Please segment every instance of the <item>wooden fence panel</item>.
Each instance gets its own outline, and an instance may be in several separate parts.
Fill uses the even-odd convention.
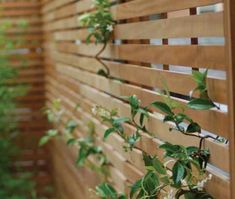
[[[42,113],[42,107],[44,107],[45,101],[45,92],[44,77],[45,73],[42,56],[42,42],[43,38],[42,33],[42,23],[40,11],[41,7],[41,2],[39,1],[13,0],[15,1],[1,1],[0,6],[0,23],[9,22],[12,24],[12,28],[9,29],[6,35],[14,41],[21,41],[22,43],[16,46],[16,49],[12,55],[11,60],[12,66],[17,68],[19,71],[19,76],[10,84],[22,84],[28,86],[28,91],[26,95],[17,99],[18,106],[17,107],[17,116],[19,119],[19,125],[20,135],[17,142],[22,149],[22,156],[16,160],[16,164],[19,164],[23,170],[32,173],[37,183],[37,189],[38,195],[47,198],[51,198],[52,194],[46,191],[51,186],[52,180],[50,173],[50,168],[48,152],[47,148],[38,148],[38,143],[40,138],[44,133],[48,126],[47,122]],[[24,23],[23,28],[18,25]]]
[[[55,0],[44,2],[42,9],[42,16],[44,36],[44,54],[46,69],[46,93],[48,105],[56,98],[60,98],[66,113],[65,118],[74,118],[80,125],[76,133],[78,137],[85,135],[86,131],[83,126],[89,121],[93,121],[96,125],[97,141],[103,148],[111,163],[110,169],[115,177],[111,177],[115,186],[121,191],[128,191],[128,185],[140,177],[144,172],[144,166],[142,160],[142,151],[162,156],[162,152],[157,148],[162,140],[184,145],[196,145],[198,140],[175,133],[168,133],[169,124],[162,123],[161,114],[154,109],[146,126],[156,135],[156,139],[144,134],[137,146],[129,155],[122,150],[121,144],[123,140],[117,135],[112,135],[107,142],[102,142],[102,136],[106,126],[92,116],[91,109],[95,104],[118,109],[120,115],[128,117],[130,108],[120,97],[136,94],[144,105],[161,98],[157,90],[164,88],[163,81],[167,82],[170,91],[174,94],[174,98],[181,104],[185,104],[190,91],[196,85],[192,79],[192,71],[209,69],[209,75],[207,79],[209,94],[213,100],[221,106],[221,110],[199,111],[187,111],[189,115],[201,124],[204,130],[230,140],[231,131],[230,118],[228,114],[230,100],[228,82],[228,49],[225,44],[225,40],[229,37],[226,24],[227,17],[227,11],[223,9],[224,4],[223,0],[184,0],[179,2],[174,0],[135,0],[114,4],[111,9],[114,19],[118,21],[114,28],[114,34],[113,39],[101,55],[103,62],[109,67],[111,76],[126,82],[105,78],[95,73],[103,67],[95,58],[96,53],[103,47],[94,43],[88,45],[84,42],[88,34],[87,30],[79,25],[79,16],[86,12],[93,12],[92,0]],[[208,139],[205,144],[211,151],[210,165],[207,171],[213,174],[214,178],[208,185],[208,190],[215,198],[222,199],[232,198],[230,194],[230,161],[229,144],[216,142]],[[66,198],[67,194],[75,194],[72,187],[64,185],[64,190],[59,193],[61,198]],[[60,162],[58,156],[63,151],[56,142],[57,147],[52,147],[55,162]],[[82,183],[81,179],[77,181],[73,179],[78,187],[77,198],[88,198],[87,193],[79,192]],[[55,169],[58,187],[63,186],[60,182],[59,170],[67,168],[66,164],[62,164]],[[73,108],[78,102],[81,107],[77,114],[73,112]],[[125,126],[125,131],[131,133],[133,126]],[[66,176],[68,182],[72,176]],[[94,182],[87,182],[93,187]],[[72,153],[65,151],[68,156]],[[77,175],[82,174],[79,169]]]

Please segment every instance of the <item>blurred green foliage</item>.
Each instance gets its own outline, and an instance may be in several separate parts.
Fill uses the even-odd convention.
[[[17,78],[18,72],[16,68],[12,66],[11,57],[15,55],[16,49],[16,45],[20,43],[16,40],[9,39],[7,35],[7,30],[13,26],[10,22],[6,22],[0,25],[0,199],[36,199],[36,194],[34,190],[35,184],[31,179],[31,174],[21,171],[20,167],[14,165],[14,162],[20,154],[20,149],[15,145],[15,140],[18,136],[17,122],[16,111],[16,97],[25,95],[26,91],[26,87],[22,85],[16,85],[11,82],[16,78]],[[23,22],[16,25],[22,28],[27,27],[26,22]]]

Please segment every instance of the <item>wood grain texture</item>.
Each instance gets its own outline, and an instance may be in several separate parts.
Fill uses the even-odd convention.
[[[160,46],[156,45],[136,44],[128,44],[114,45],[110,44],[100,56],[104,58],[125,60],[132,61],[140,61],[148,63],[157,64],[168,64],[182,66],[187,66],[199,68],[203,66],[212,69],[218,69],[222,70],[225,69],[225,57],[224,46],[214,46],[180,45],[176,45],[172,46],[168,45]],[[72,43],[59,43],[56,45],[58,50],[62,52],[91,56],[95,56],[101,47],[93,44],[89,45],[84,44],[76,45]],[[51,45],[46,45],[49,47]],[[53,48],[53,44],[51,47]]]
[[[184,145],[198,145],[198,140],[190,137],[186,137],[176,132],[168,132],[170,124],[162,123],[163,114],[151,108],[150,119],[145,123],[149,130],[154,133],[154,138],[144,133],[132,152],[126,154],[122,148],[123,140],[117,135],[111,135],[106,143],[102,141],[103,132],[108,127],[92,115],[91,108],[96,104],[107,107],[108,109],[117,108],[120,116],[129,116],[130,107],[119,97],[136,94],[141,100],[142,104],[146,105],[155,100],[162,100],[159,89],[164,89],[163,81],[167,82],[169,89],[176,100],[181,104],[186,105],[190,90],[196,86],[192,78],[192,70],[209,69],[209,75],[207,79],[209,95],[216,102],[223,105],[221,110],[199,111],[190,110],[186,112],[206,130],[214,134],[229,139],[230,129],[229,123],[230,119],[227,112],[229,88],[227,78],[228,67],[227,58],[227,49],[222,40],[226,35],[225,19],[226,11],[212,12],[198,14],[195,8],[211,5],[223,4],[223,0],[183,0],[179,2],[171,0],[135,0],[114,4],[110,9],[117,23],[114,27],[113,37],[105,50],[100,56],[103,62],[110,70],[111,76],[120,80],[104,78],[96,74],[98,70],[103,68],[102,64],[98,63],[95,56],[103,45],[95,45],[93,38],[88,46],[85,41],[89,32],[79,24],[79,17],[84,13],[93,11],[92,0],[86,0],[76,1],[54,0],[43,4],[42,13],[44,37],[43,49],[46,72],[46,89],[47,105],[51,105],[52,100],[60,97],[62,105],[66,111],[63,122],[72,117],[79,124],[79,128],[76,132],[76,136],[80,137],[86,134],[86,125],[89,120],[95,123],[97,143],[101,146],[110,161],[111,181],[118,190],[128,192],[128,186],[144,174],[144,165],[142,159],[142,151],[158,156],[162,158],[163,152],[157,148],[163,141],[167,141]],[[208,184],[207,189],[217,199],[231,199],[230,192],[231,183],[229,179],[230,161],[229,145],[207,140],[204,145],[211,150],[210,164],[214,166],[208,168],[208,172],[214,175],[213,180]],[[60,198],[73,197],[75,192],[73,188],[58,182],[58,186],[61,190],[59,194]],[[58,146],[54,151],[56,157],[58,153],[71,154]],[[133,131],[133,126],[124,125],[125,132],[130,135]],[[77,103],[81,105],[75,114],[73,108]],[[80,182],[76,182],[78,189],[84,186]],[[194,9],[194,15],[190,15],[192,9]],[[74,176],[68,176],[66,182]],[[92,181],[87,183],[94,185]],[[66,169],[65,164],[62,169]],[[77,171],[78,175],[82,171]]]
[[[112,76],[124,80],[135,83],[135,84],[142,85],[154,88],[164,89],[164,85],[163,81],[167,81],[168,86],[170,90],[184,95],[188,95],[192,88],[196,86],[191,75],[183,73],[178,72],[164,71],[158,69],[142,67],[142,66],[130,64],[122,64],[110,61],[103,61],[109,67]],[[53,53],[52,58],[58,62],[70,65],[76,67],[80,68],[80,69],[95,73],[100,69],[102,69],[103,66],[93,58],[85,57],[72,54],[62,53]],[[226,92],[226,81],[222,79],[208,78],[208,88],[210,97],[215,101],[220,102],[226,104],[227,102],[227,96],[220,94]],[[132,75],[134,72],[135,76]]]
[[[138,150],[135,150],[129,154],[129,155],[122,150],[122,146],[120,149],[120,145],[122,141],[115,140],[115,136],[111,136],[111,137],[108,142],[112,144],[112,148],[113,147],[125,158],[133,164],[138,167],[139,170],[144,171],[142,163],[141,164],[142,159],[141,154]],[[69,91],[68,90],[70,89],[66,88],[63,90],[57,90],[58,87],[54,89],[52,85],[52,87],[48,88],[50,92],[54,93],[54,98],[60,97],[58,98],[62,99],[63,103],[67,104],[66,109],[67,110],[71,110],[71,114],[75,103],[71,103],[75,98],[72,97],[67,94],[69,93],[65,93],[65,90]],[[222,196],[226,197],[224,198],[229,198],[228,195],[224,194],[224,193],[228,193],[228,181],[224,179],[222,180],[218,175],[218,177],[219,178],[215,177],[215,181],[213,181],[213,186],[219,187],[222,184],[220,183],[224,184],[224,189],[226,186],[226,188],[223,193],[222,195],[221,193],[214,190],[212,192]],[[81,113],[80,111],[75,115],[81,120],[82,120],[86,117],[84,111],[81,110]],[[104,129],[100,129],[98,124],[96,121],[96,132],[100,134],[101,138],[103,133]],[[110,150],[109,153],[108,157],[112,159],[112,163],[116,161],[114,161],[115,156],[111,158],[114,154],[111,155]],[[152,153],[156,153],[160,156],[162,157],[161,151],[157,150],[156,151],[152,151]],[[78,98],[81,103],[82,109],[84,104],[84,102],[83,101],[81,97],[79,98],[78,96],[77,100],[78,100]],[[90,109],[92,107],[92,103],[89,108],[87,106],[86,110],[91,114],[91,110]],[[116,165],[115,163],[114,163],[117,168],[121,169],[121,171],[125,173],[121,168],[123,167]],[[153,146],[156,145],[156,141],[151,148],[152,150],[156,147]],[[217,181],[219,183],[218,186],[214,183]],[[107,103],[108,102],[102,101],[103,103]],[[74,92],[74,96],[77,95]],[[88,121],[90,120],[85,119]],[[87,98],[82,98],[85,99]],[[119,145],[118,142],[120,143]],[[120,161],[119,164],[120,165]]]
[[[111,11],[112,11],[114,18],[118,20],[131,18],[144,16],[162,13],[176,11],[198,6],[203,6],[218,3],[223,1],[221,0],[190,0],[192,1],[183,0],[179,2],[172,0],[134,0],[136,1],[132,1],[120,4],[112,7]]]
[[[113,100],[109,95],[98,92],[94,89],[89,86],[85,85],[81,82],[80,84],[74,80],[70,80],[67,78],[63,78],[61,74],[57,77],[53,76],[50,80],[50,85],[52,85],[51,89],[58,84],[51,79],[58,78],[58,81],[63,83],[66,87],[64,89],[56,88],[70,97],[72,101],[78,101],[83,105],[82,101],[83,101],[82,97],[79,98],[75,93],[79,92],[85,99],[92,100],[95,96],[99,96],[98,100],[92,103],[97,103],[102,106],[106,105],[111,109],[115,107],[119,110],[120,114],[123,115],[128,116],[129,107],[116,100]],[[179,144],[183,144],[188,143],[194,144],[197,142],[196,139],[191,139],[193,138],[186,137],[179,135],[180,134],[175,135],[171,133],[167,133],[169,126],[161,123],[156,115],[151,115],[149,122],[157,124],[152,130],[153,134],[156,131],[158,135],[157,137],[161,136],[161,139],[171,142],[175,140]],[[228,147],[209,141],[207,145],[213,153],[217,154],[228,154]],[[145,151],[151,153],[155,153],[158,152],[154,150],[155,143],[150,144],[150,142],[146,140],[152,138],[144,134],[145,138],[143,142],[140,140],[140,145],[136,145]],[[228,165],[225,164],[225,162],[228,162],[228,156],[226,155],[226,158],[222,160],[215,158],[212,155],[211,161],[216,165],[228,171]],[[124,129],[130,133],[134,130],[129,127]],[[85,110],[91,112],[92,105],[88,105],[90,106]],[[71,89],[70,93],[68,88],[72,88]],[[144,142],[144,141],[146,141],[146,146]],[[122,146],[121,149],[122,152]],[[181,139],[176,139],[179,138]]]
[[[234,38],[235,30],[235,16],[233,11],[235,8],[235,4],[233,1],[227,0],[225,2],[225,17],[224,24],[225,22],[226,43],[226,54],[228,70],[228,78],[229,100],[228,102],[229,106],[229,120],[230,130],[229,134],[230,144],[230,175],[231,173],[230,179],[231,181],[230,186],[231,194],[231,198],[235,198],[235,166],[234,168],[235,162],[235,152],[234,154],[235,148],[235,110],[234,112],[235,103],[234,99],[235,95],[234,88],[235,90],[235,81],[234,76],[235,72],[234,68],[235,58],[235,36]]]
[[[150,21],[138,22],[127,24],[122,24],[115,26],[114,37],[117,39],[126,39],[130,40],[135,39],[145,39],[168,38],[176,38],[199,37],[223,37],[224,33],[223,26],[223,13],[211,13],[207,14],[197,15],[191,16],[179,17],[175,18],[165,19]]]

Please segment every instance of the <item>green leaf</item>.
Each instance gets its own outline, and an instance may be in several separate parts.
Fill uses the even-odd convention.
[[[119,117],[121,118],[114,119],[113,122],[114,126],[116,124],[120,124],[125,123],[130,121],[131,120],[127,117]]]
[[[196,132],[201,133],[201,128],[198,123],[192,122],[194,123],[189,124],[186,130],[187,133],[195,133]]]
[[[115,128],[110,128],[106,130],[104,134],[104,137],[103,137],[105,141],[111,133],[115,132]]]
[[[82,106],[78,103],[77,103],[75,107],[75,111],[76,110]]]
[[[155,171],[155,168],[152,166],[145,166],[145,169],[148,171]]]
[[[179,113],[176,115],[176,119],[179,124],[181,119],[181,121],[185,120],[191,123],[194,121],[190,118],[190,117],[183,113]]]
[[[66,127],[67,132],[71,134],[72,132],[73,134],[73,132],[77,127],[78,126],[76,122],[73,120],[69,120],[67,123],[65,129]]]
[[[197,71],[193,71],[192,75],[193,73],[193,78],[195,82],[197,82],[198,85],[205,84],[206,84],[206,79],[208,72],[208,70],[206,70],[206,71],[202,73],[203,72]]]
[[[174,117],[171,115],[166,115],[163,120],[163,122],[174,122]]]
[[[110,184],[106,183],[103,183],[101,184],[96,187],[96,191],[97,195],[101,197],[101,198],[108,199],[117,199],[118,195],[116,191]]]
[[[206,81],[208,70],[204,71],[206,72],[194,71],[193,72],[193,78],[197,85],[197,87],[193,89],[190,93],[190,97],[197,91],[199,91],[200,95],[199,95],[201,99],[209,99],[208,93],[207,90],[207,85]]]
[[[186,148],[188,154],[191,155],[194,153],[199,151],[199,148],[194,146],[190,146]]]
[[[173,176],[172,177],[175,184],[178,185],[181,181],[183,178],[185,174],[185,169],[183,165],[178,161],[174,164],[174,165],[172,169]]]
[[[93,153],[94,154],[98,154],[102,152],[102,147],[98,146],[94,146],[92,147],[91,147],[89,151]]]
[[[117,109],[112,109],[110,113],[112,117],[117,115],[118,111],[117,113]]]
[[[167,104],[162,102],[156,101],[157,102],[153,102],[151,105],[156,108],[165,113],[169,115],[174,115],[174,114],[171,110],[171,109]]]
[[[141,113],[148,118],[149,117],[149,113],[148,112],[147,107],[143,108],[139,108],[138,111],[140,113]]]
[[[170,143],[166,142],[166,143],[160,146],[160,148],[164,149],[165,151],[165,157],[169,157],[180,160],[184,160],[187,159],[187,152],[185,147],[180,145],[174,145]]]
[[[47,116],[47,120],[51,123],[53,123],[55,120],[55,116],[53,112],[49,109],[48,108],[45,112]]]
[[[126,199],[128,198],[124,195],[122,195],[117,198],[119,199]]]
[[[67,141],[67,145],[75,145],[73,144],[77,143],[77,139],[73,138],[72,138]]]
[[[184,194],[185,199],[213,199],[213,197],[209,194],[203,191],[193,192],[189,192],[189,191]]]
[[[135,194],[136,192],[137,194],[137,192],[141,187],[141,185],[142,179],[141,179],[137,181],[131,186],[130,195],[130,199],[132,199]]]
[[[39,146],[42,146],[46,144],[50,139],[50,137],[46,135],[47,136],[44,136],[40,139],[39,144]]]
[[[165,142],[165,143],[159,146],[159,148],[163,149],[167,152],[172,153],[174,153],[181,150],[181,146],[177,145],[174,145],[168,142]]]
[[[130,136],[128,136],[127,141],[130,146],[131,149],[134,147],[135,143],[139,140],[140,136],[137,130],[137,133],[134,134]]]
[[[201,110],[208,110],[215,107],[215,104],[209,99],[203,99],[199,98],[197,99],[193,99],[186,105],[192,109]]]
[[[151,196],[154,194],[155,194],[159,191],[157,189],[156,191],[156,186],[157,188],[160,184],[159,178],[155,173],[155,172],[150,171],[144,176],[143,181],[143,186],[148,195]],[[148,197],[151,198],[153,197]]]
[[[58,135],[58,130],[56,129],[51,129],[47,131],[47,135],[50,137],[54,137]]]
[[[52,104],[53,108],[54,108],[58,110],[61,108],[61,100],[60,99],[56,99],[54,100],[53,100]]]
[[[83,166],[88,155],[87,150],[86,150],[82,148],[80,148],[78,157],[76,161],[76,164],[79,166]]]
[[[153,166],[152,161],[152,157],[149,155],[143,152],[143,159],[146,167],[151,166]]]
[[[84,14],[79,17],[79,21],[80,21],[83,26],[84,24],[89,18],[91,16],[90,13],[86,13]]]
[[[132,108],[137,109],[139,108],[139,98],[138,100],[137,96],[134,95],[129,97],[129,102]]]
[[[161,161],[156,157],[155,157],[152,162],[153,166],[158,173],[164,175],[166,174],[166,169]]]

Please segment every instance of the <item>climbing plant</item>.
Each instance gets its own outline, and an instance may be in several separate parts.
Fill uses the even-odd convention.
[[[206,192],[204,185],[212,178],[211,174],[206,174],[206,170],[210,155],[209,149],[203,148],[203,141],[208,138],[216,140],[217,138],[210,135],[205,135],[202,133],[201,126],[186,114],[185,109],[207,110],[213,108],[219,108],[212,101],[209,96],[201,98],[201,93],[207,91],[206,80],[201,83],[203,90],[197,89],[199,93],[199,98],[193,98],[184,106],[172,99],[168,90],[164,92],[167,95],[162,95],[163,101],[155,101],[144,107],[141,106],[141,102],[135,95],[123,98],[130,104],[130,117],[118,117],[118,113],[115,109],[110,111],[102,106],[96,106],[91,110],[95,115],[100,117],[105,122],[111,126],[104,133],[105,141],[112,133],[116,133],[125,140],[124,148],[126,152],[132,149],[141,138],[143,132],[153,136],[154,134],[148,131],[145,124],[149,116],[149,110],[154,107],[165,114],[162,122],[170,122],[169,131],[176,130],[186,136],[192,136],[199,139],[199,146],[187,146],[177,145],[167,142],[163,143],[158,147],[164,151],[164,157],[154,156],[149,155],[143,152],[143,159],[146,171],[145,175],[131,186],[129,197],[138,199],[147,198],[160,198],[169,199],[174,198],[179,199],[182,195],[187,199],[204,199],[213,198],[210,194]],[[62,131],[65,136],[68,145],[77,145],[79,149],[77,164],[80,166],[88,166],[92,169],[106,175],[104,171],[108,171],[108,162],[106,157],[103,152],[101,147],[95,145],[94,132],[94,126],[90,125],[90,131],[86,137],[81,138],[77,138],[72,135],[77,126],[76,122],[72,120],[68,120],[65,124]],[[120,194],[108,183],[107,178],[103,178],[104,181],[96,187],[95,193],[101,198],[111,198],[115,199],[120,198],[128,198],[124,194]],[[60,100],[55,100],[52,104],[52,109],[46,109],[46,113],[49,121],[55,124],[61,124],[61,118],[64,112],[60,104]],[[40,144],[44,144],[54,137],[58,135],[58,125],[56,129],[50,129],[45,136],[41,139]],[[131,135],[126,135],[124,124],[135,126],[136,131]],[[97,157],[98,163],[93,164],[85,164],[89,157]],[[197,72],[197,77],[206,76],[207,71],[203,73]]]
[[[124,141],[124,148],[126,152],[132,151],[142,136],[142,132],[154,137],[154,133],[149,131],[146,124],[151,112],[156,109],[164,114],[163,122],[167,122],[170,126],[169,131],[175,130],[185,136],[194,137],[198,139],[198,146],[187,146],[177,145],[167,142],[160,145],[159,148],[163,150],[165,154],[154,155],[156,156],[149,155],[143,152],[143,159],[146,171],[144,175],[132,185],[128,198],[142,199],[146,198],[153,199],[157,198],[170,199],[178,199],[183,197],[187,199],[209,199],[214,197],[205,191],[204,185],[212,178],[211,174],[207,175],[206,171],[211,152],[203,146],[203,141],[209,138],[217,141],[219,138],[203,133],[202,128],[198,122],[193,120],[187,113],[187,109],[202,110],[219,109],[219,106],[213,102],[208,93],[206,81],[208,70],[202,72],[194,70],[192,76],[197,86],[189,93],[189,101],[185,106],[173,99],[168,89],[161,93],[162,99],[158,101],[155,101],[146,106],[142,106],[141,102],[135,95],[122,98],[130,105],[130,117],[119,117],[117,110],[109,110],[105,107],[99,106],[95,106],[91,111],[104,122],[109,125],[103,136],[104,140],[114,133],[122,137]],[[104,52],[112,35],[113,27],[115,23],[110,12],[111,3],[107,0],[94,0],[94,5],[95,9],[92,12],[84,14],[80,18],[80,24],[87,29],[89,33],[86,39],[87,43],[95,42],[95,44],[103,44],[102,48],[95,56],[96,59],[104,68],[97,73],[106,77],[110,77],[110,71],[106,64],[102,62],[99,56]],[[83,163],[91,156],[98,157],[102,166],[108,164],[107,160],[101,148],[95,144],[94,133],[89,133],[88,137],[77,139],[67,135],[67,144],[76,144],[80,147],[77,163],[81,166],[87,166]],[[124,199],[128,197],[124,194],[119,194],[108,181],[104,181],[96,187],[95,193],[102,199]],[[50,138],[58,135],[58,129],[51,129],[41,141],[44,145]],[[127,124],[132,126],[136,129],[131,135],[126,133],[125,128]],[[51,111],[47,111],[49,121]],[[65,126],[65,132],[67,131]],[[67,134],[71,135],[71,132]]]
[[[100,197],[102,199],[127,199],[126,195],[123,193],[118,193],[113,186],[106,182],[104,182],[100,184],[96,187],[96,195]]]
[[[198,71],[193,73],[193,77],[198,86],[190,94],[198,92],[199,98],[194,98],[192,97],[185,107],[181,105],[170,97],[169,91],[164,91],[168,95],[163,96],[163,100],[153,102],[147,106],[142,108],[140,100],[135,96],[125,97],[131,108],[130,117],[118,117],[116,109],[110,111],[104,107],[99,106],[93,107],[93,113],[101,118],[105,122],[112,126],[104,132],[104,139],[111,135],[109,134],[115,133],[121,136],[125,142],[124,148],[130,151],[141,138],[141,132],[145,132],[151,135],[154,135],[147,130],[144,121],[149,118],[148,109],[155,108],[165,114],[163,122],[170,122],[171,124],[169,131],[176,130],[186,136],[192,136],[199,139],[199,145],[186,147],[179,145],[175,145],[167,142],[158,147],[165,151],[163,161],[157,156],[151,156],[143,153],[143,158],[146,170],[146,174],[131,187],[130,198],[153,198],[175,198],[177,199],[183,196],[187,199],[195,199],[214,198],[204,190],[204,184],[213,177],[210,173],[207,177],[206,170],[210,155],[209,149],[203,148],[203,141],[208,138],[216,140],[217,138],[210,135],[204,135],[202,132],[201,126],[185,113],[185,109],[208,110],[212,108],[219,108],[209,97],[206,83],[207,71],[203,72]],[[124,124],[129,124],[135,127],[136,131],[131,135],[126,135],[124,129]],[[170,190],[164,194],[165,189]],[[137,123],[135,118],[139,118]]]
[[[100,69],[97,73],[103,76],[108,77],[110,76],[110,72],[108,67],[107,66],[99,57],[102,53],[106,49],[108,42],[111,38],[113,30],[113,26],[116,22],[113,20],[112,15],[109,10],[111,6],[111,4],[109,0],[94,0],[94,4],[95,10],[89,13],[83,14],[80,18],[80,24],[85,27],[87,27],[87,29],[89,33],[86,39],[86,43],[90,44],[93,39],[96,44],[103,44],[102,48],[101,48],[95,56],[96,60],[104,67],[104,69]]]
[[[42,146],[46,144],[52,139],[62,139],[66,142],[68,146],[73,146],[78,148],[78,152],[77,159],[75,163],[77,166],[89,168],[97,173],[100,179],[103,182],[96,186],[97,187],[93,191],[97,196],[103,199],[128,199],[123,193],[119,194],[112,185],[108,183],[109,171],[109,162],[101,147],[95,144],[95,128],[94,123],[90,122],[87,124],[88,128],[87,136],[78,138],[75,137],[74,132],[78,126],[74,120],[67,120],[63,126],[61,131],[58,130],[63,122],[64,110],[61,105],[61,99],[56,99],[52,101],[51,108],[45,108],[44,111],[47,116],[48,121],[53,125],[53,128],[49,129],[45,134],[39,141],[39,146]],[[94,161],[89,160],[90,157],[92,157]],[[76,110],[78,107],[76,105]]]
[[[42,146],[47,143],[52,139],[64,139],[68,146],[74,146],[78,148],[78,153],[76,163],[76,165],[81,167],[85,166],[96,172],[102,179],[106,179],[108,176],[108,161],[106,157],[103,152],[102,148],[95,143],[95,127],[92,122],[88,122],[87,127],[88,127],[87,136],[77,138],[75,134],[75,130],[76,130],[78,126],[76,121],[70,119],[66,121],[63,121],[63,117],[65,113],[65,111],[62,107],[60,99],[55,99],[52,103],[51,108],[45,108],[45,113],[49,122],[51,123],[53,128],[49,129],[45,134],[39,141],[39,145]],[[92,162],[89,158],[92,156],[95,162]],[[75,106],[75,111],[79,107]],[[61,131],[57,130],[61,128]],[[64,125],[60,125],[64,123]]]

